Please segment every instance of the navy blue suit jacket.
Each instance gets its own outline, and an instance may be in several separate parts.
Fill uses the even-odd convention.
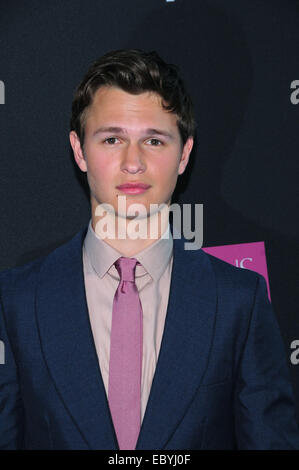
[[[168,308],[159,357],[145,414],[136,449],[299,449],[299,436],[286,356],[278,325],[267,297],[265,281],[261,276],[251,271],[236,268],[207,254],[203,250],[184,251],[184,240],[174,239],[174,259]],[[90,325],[84,285],[82,254],[82,245],[86,231],[86,227],[70,241],[46,256],[24,266],[2,272],[0,276],[1,295],[0,338],[5,343],[5,364],[0,365],[0,449],[118,449]]]

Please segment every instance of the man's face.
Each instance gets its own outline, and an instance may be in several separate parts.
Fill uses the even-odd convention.
[[[137,95],[130,94],[116,87],[101,87],[96,92],[92,103],[88,110],[85,125],[85,134],[84,149],[81,148],[78,137],[73,130],[70,134],[70,139],[76,161],[81,170],[86,172],[90,189],[92,210],[99,204],[106,203],[113,205],[116,215],[125,216],[118,213],[118,196],[126,196],[126,212],[131,203],[144,204],[148,215],[150,210],[150,204],[170,203],[171,197],[176,185],[178,175],[183,173],[187,164],[194,140],[190,137],[183,147],[177,124],[177,116],[164,110],[162,106],[160,96],[154,93],[148,92]],[[133,182],[142,183],[150,186],[145,191],[128,194],[125,190],[119,189],[118,186]]]

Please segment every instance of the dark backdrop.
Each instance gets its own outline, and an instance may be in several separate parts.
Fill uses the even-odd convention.
[[[3,95],[0,106],[0,197],[1,203],[0,270],[22,264],[48,252],[68,239],[88,221],[90,216],[88,194],[72,159],[68,137],[68,128],[73,91],[91,62],[108,50],[126,47],[156,49],[165,60],[178,64],[194,100],[198,126],[197,143],[188,169],[180,179],[173,202],[204,204],[204,246],[210,246],[259,241],[265,241],[272,302],[283,336],[299,413],[299,379],[298,264],[298,142],[299,93],[295,92],[299,82],[298,57],[299,33],[299,2],[286,0],[205,0],[63,0],[2,1],[0,5],[0,78]]]

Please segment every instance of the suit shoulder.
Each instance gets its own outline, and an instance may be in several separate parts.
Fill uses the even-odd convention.
[[[218,284],[226,285],[229,287],[241,289],[244,288],[254,289],[259,281],[264,279],[262,275],[261,275],[255,271],[244,268],[237,267],[212,255],[201,250],[204,254],[209,260],[214,271]]]
[[[44,256],[20,266],[6,269],[0,272],[0,282],[1,290],[11,289],[16,288],[20,283],[24,283],[30,286],[39,271],[40,267],[46,258],[48,256]]]
[[[74,245],[77,240],[81,240],[86,230],[85,228],[76,233],[71,239],[57,247],[49,253],[47,255],[41,256],[34,260],[19,266],[9,268],[0,272],[0,292],[4,295],[8,292],[22,289],[22,290],[26,289],[31,290],[35,285],[37,277],[43,265],[52,259],[58,260],[63,258],[63,254]]]

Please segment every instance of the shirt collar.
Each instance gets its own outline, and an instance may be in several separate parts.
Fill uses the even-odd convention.
[[[169,222],[167,228],[162,237],[158,239],[151,245],[133,256],[135,258],[140,262],[142,266],[136,266],[136,277],[145,274],[144,269],[152,277],[154,281],[158,281],[162,275],[166,268],[172,255],[173,249],[173,240],[169,224]],[[95,233],[90,220],[86,236],[84,242],[84,248],[94,269],[100,278],[102,278],[119,257],[123,256],[120,252],[109,245]],[[114,273],[117,273],[116,268]]]

